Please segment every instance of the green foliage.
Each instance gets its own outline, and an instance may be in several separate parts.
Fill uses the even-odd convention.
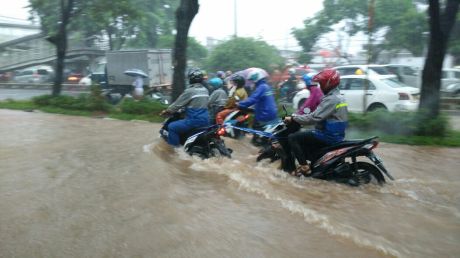
[[[443,137],[447,134],[449,125],[447,117],[443,115],[431,120],[427,119],[423,114],[419,113],[398,112],[392,113],[384,111],[377,111],[373,112],[370,112],[365,115],[361,114],[357,114],[349,113],[349,124],[351,128],[355,128],[364,131],[377,131],[385,134],[392,135],[411,136],[415,135],[422,136],[436,136]]]
[[[125,46],[140,48],[155,48],[160,35],[171,35],[174,28],[175,20],[174,10],[178,7],[179,0],[119,0],[115,1],[109,0],[73,0],[73,5],[70,23],[68,29],[73,33],[82,34],[84,38],[96,36],[108,37],[111,49],[119,49]],[[54,36],[58,31],[58,26],[60,19],[60,12],[55,10],[60,10],[60,1],[38,0],[30,0],[32,15],[39,18],[44,32],[49,36]],[[65,4],[71,0],[64,0]]]
[[[26,100],[20,100],[22,101],[16,100],[8,99],[4,101],[0,101],[0,108],[10,109],[19,110],[32,110],[36,108],[38,106],[33,103],[33,102]]]
[[[206,48],[198,42],[195,38],[191,37],[188,37],[187,54],[187,59],[193,61],[198,64],[195,66],[201,66],[201,62],[207,57],[208,52]],[[157,47],[160,48],[170,48],[170,49],[174,48],[175,35],[164,35],[164,36],[160,36],[158,42]]]
[[[128,47],[139,48],[160,48],[159,43],[161,37],[171,35],[175,27],[175,11],[179,5],[179,0],[135,0],[134,6],[137,6],[140,12],[140,18],[135,20],[136,26],[136,32],[134,37],[130,38],[127,44]],[[166,48],[172,48],[171,46]]]
[[[100,94],[100,90],[96,87],[94,87],[91,94],[87,95],[83,94],[77,97],[68,96],[64,95],[60,96],[44,95],[35,97],[31,100],[34,104],[40,107],[50,107],[66,109],[72,110],[95,111],[109,111],[110,106],[104,99]]]
[[[152,101],[154,102],[147,100],[149,99],[143,99],[139,101],[137,101],[133,99],[124,99],[120,104],[120,109],[122,113],[132,114],[149,115],[156,115],[166,108],[166,106],[158,102]]]
[[[283,60],[279,54],[275,47],[269,45],[263,41],[250,38],[234,38],[217,45],[210,55],[207,62],[207,69],[211,71],[224,70],[229,70],[236,71],[245,69],[249,67],[259,67],[268,70],[275,66],[281,66]]]
[[[374,12],[375,13],[373,27],[373,31],[377,31],[380,29],[387,29],[385,38],[380,49],[407,49],[416,55],[421,54],[424,42],[422,37],[422,32],[427,31],[427,16],[424,12],[419,12],[412,0],[376,0]],[[331,31],[331,26],[344,22],[346,23],[341,30],[352,36],[359,32],[368,33],[368,6],[367,1],[355,0],[323,0],[324,8],[312,17],[304,21],[304,28],[293,29],[293,34],[299,42],[305,52],[309,52],[321,36]]]

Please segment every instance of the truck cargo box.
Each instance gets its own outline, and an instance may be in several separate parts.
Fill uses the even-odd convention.
[[[106,53],[107,65],[107,76],[109,85],[116,88],[123,87],[127,87],[132,85],[134,78],[124,74],[124,71],[135,68],[143,70],[144,72],[148,74],[149,78],[144,79],[144,86],[154,87],[155,86],[164,86],[171,85],[172,81],[172,57],[170,49],[147,49],[143,50],[131,50],[109,51]]]

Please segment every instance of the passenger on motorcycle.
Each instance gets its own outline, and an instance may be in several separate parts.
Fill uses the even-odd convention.
[[[305,175],[309,175],[311,172],[310,166],[308,165],[307,160],[312,160],[316,152],[320,149],[337,143],[343,141],[345,134],[345,130],[347,126],[347,104],[342,97],[338,88],[340,81],[340,75],[335,69],[325,69],[313,77],[312,81],[319,83],[320,87],[324,94],[319,105],[315,111],[311,113],[301,115],[293,113],[292,117],[286,117],[284,122],[288,123],[294,121],[302,125],[308,125],[315,124],[315,129],[304,132],[302,131],[289,135],[288,139],[291,150],[300,165],[292,174],[296,176]]]
[[[320,88],[319,87],[318,88],[316,83],[312,83],[312,79],[315,74],[316,73],[310,73],[303,75],[302,79],[303,79],[306,85],[306,86],[310,93],[310,95],[306,101],[304,103],[299,109],[296,113],[300,115],[307,114],[316,110],[316,109],[320,103],[323,96],[324,95]]]
[[[266,83],[266,78],[268,77],[268,73],[264,70],[260,68],[251,68],[248,72],[246,76],[246,80],[255,84],[255,88],[251,95],[245,100],[238,103],[238,108],[242,109],[246,109],[255,104],[255,117],[253,123],[253,129],[258,130],[262,130],[265,125],[276,122],[278,120],[277,115],[277,108],[273,92],[271,86]],[[262,143],[260,138],[256,135],[253,136],[252,143],[259,146]]]
[[[228,97],[226,92],[223,88],[223,81],[219,78],[215,77],[217,78],[213,78],[208,82],[211,87],[212,87],[213,91],[210,96],[208,105],[211,125],[212,124],[214,124],[217,113],[221,111],[224,107],[227,101]]]
[[[242,76],[238,75],[233,75],[230,79],[232,85],[230,89],[229,90],[229,97],[226,104],[225,103],[224,109],[217,114],[216,119],[216,123],[219,124],[223,124],[225,118],[232,112],[237,108],[237,106],[236,102],[239,101],[245,100],[248,96],[248,95],[244,87],[245,85],[245,80]]]
[[[165,115],[174,113],[183,108],[185,108],[185,119],[179,120],[171,123],[168,127],[168,143],[173,146],[180,146],[180,139],[179,135],[193,129],[203,127],[209,125],[209,119],[208,106],[209,94],[207,89],[202,84],[204,76],[203,72],[199,69],[192,69],[188,75],[190,86],[179,96],[175,102],[170,105],[167,109],[162,111],[159,115]]]

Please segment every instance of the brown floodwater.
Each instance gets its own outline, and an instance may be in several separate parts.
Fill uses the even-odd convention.
[[[460,257],[460,149],[381,144],[376,150],[396,180],[383,186],[368,185],[356,188],[318,180],[293,178],[278,170],[276,164],[255,162],[257,150],[244,139],[240,141],[226,140],[227,145],[234,149],[233,159],[219,158],[201,160],[190,157],[180,150],[173,150],[158,137],[159,124],[87,118],[6,110],[0,110],[0,257]]]

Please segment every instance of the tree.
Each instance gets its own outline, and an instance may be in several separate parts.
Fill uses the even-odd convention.
[[[372,47],[375,49],[406,49],[417,55],[422,53],[423,47],[422,32],[426,30],[426,15],[417,11],[416,5],[410,0],[379,0],[375,5],[374,30],[384,34],[384,40],[380,43],[382,47]],[[305,20],[303,28],[293,30],[293,34],[305,52],[310,52],[320,38],[327,33],[332,31],[333,26],[340,26],[340,30],[352,36],[360,32],[367,34],[367,26],[368,6],[361,0],[323,0],[324,8],[311,18]]]
[[[188,37],[187,50],[187,59],[192,61],[199,66],[201,66],[201,62],[205,59],[208,53],[207,49],[202,45],[194,38],[192,37]],[[174,40],[175,40],[173,35],[163,35],[165,36],[160,36],[158,39],[157,48],[171,48],[171,50],[174,46]]]
[[[56,54],[57,56],[55,74],[55,78],[52,90],[52,95],[56,96],[60,95],[62,86],[64,63],[67,47],[67,42],[68,26],[71,20],[82,8],[82,3],[77,0],[61,0],[57,1],[35,0],[30,0],[32,12],[36,13],[40,18],[42,30],[48,35],[47,40],[56,46]],[[55,14],[55,9],[60,10],[56,16]]]
[[[176,11],[176,30],[177,30],[174,47],[173,61],[174,69],[173,80],[172,97],[174,101],[184,90],[185,88],[185,70],[186,66],[187,46],[188,33],[191,23],[198,12],[199,8],[198,0],[181,0],[180,5]]]
[[[140,0],[123,1],[101,0],[86,0],[84,12],[82,12],[79,16],[74,18],[71,25],[74,31],[84,31],[86,36],[90,36],[99,35],[108,40],[110,50],[117,50],[123,47],[129,39],[139,33],[138,26],[138,21],[143,18],[145,9],[138,7]]]
[[[282,58],[275,47],[269,45],[263,41],[250,38],[243,38],[237,37],[217,45],[210,55],[207,62],[207,68],[210,70],[229,70],[236,71],[245,69],[251,67],[259,67],[268,70],[275,66],[280,66],[284,63]]]
[[[454,25],[459,7],[460,1],[456,0],[448,0],[441,12],[439,0],[429,0],[429,14],[430,18],[429,22],[430,32],[430,38],[427,56],[424,67],[422,77],[421,97],[420,101],[419,110],[426,119],[430,120],[435,118],[439,115],[440,97],[441,75],[443,62],[447,49],[447,45],[451,31]]]
[[[141,10],[142,12],[141,18],[136,20],[136,33],[134,37],[130,39],[127,43],[130,47],[147,48],[160,48],[158,44],[161,37],[169,37],[173,38],[173,31],[175,27],[175,20],[174,11],[178,8],[179,0],[135,0],[138,2],[137,6],[142,6]],[[174,43],[174,39],[172,39],[172,43],[170,48],[172,48]]]

